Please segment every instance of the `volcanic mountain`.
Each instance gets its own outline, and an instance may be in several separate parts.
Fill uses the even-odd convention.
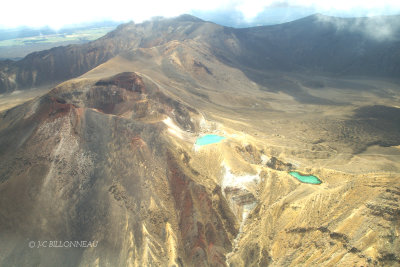
[[[285,24],[241,29],[228,28],[187,15],[174,18],[124,24],[100,39],[83,45],[72,45],[34,53],[17,62],[0,62],[0,99],[19,98],[20,105],[5,108],[0,114],[0,266],[333,266],[393,266],[400,264],[400,207],[400,116],[399,17],[344,19],[316,15]],[[301,176],[317,176],[321,184],[304,183],[291,175],[295,172]],[[199,137],[220,136],[219,142],[200,146]],[[97,246],[73,247],[69,241],[94,241]],[[26,101],[33,88],[44,88],[40,96]],[[50,240],[66,246],[49,247]],[[384,33],[374,30],[386,28]]]
[[[34,53],[19,61],[3,61],[0,66],[0,92],[4,92],[33,87],[66,80],[80,75],[105,62],[120,53],[137,49],[156,47],[172,41],[194,40],[212,48],[212,55],[225,63],[241,69],[248,67],[264,70],[297,71],[301,70],[350,75],[364,75],[398,77],[400,73],[399,63],[400,57],[399,51],[400,31],[399,16],[356,19],[341,19],[320,15],[315,15],[292,22],[279,25],[239,29],[223,27],[188,15],[184,15],[173,19],[156,20],[138,24],[130,23],[122,25],[102,38],[84,45],[72,45]]]

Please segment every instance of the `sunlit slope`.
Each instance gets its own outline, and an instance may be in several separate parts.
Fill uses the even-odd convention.
[[[122,25],[102,38],[87,44],[61,47],[31,54],[17,62],[4,61],[0,63],[0,92],[12,91],[16,89],[25,89],[54,82],[60,82],[80,75],[103,63],[114,56],[140,48],[156,47],[174,40],[182,41],[186,40],[203,41],[212,48],[212,54],[222,61],[251,75],[246,71],[248,67],[264,70],[294,71],[324,73],[328,73],[341,76],[360,75],[395,78],[399,76],[399,68],[397,62],[399,61],[398,44],[400,28],[397,16],[377,17],[356,20],[335,18],[319,15],[315,15],[288,23],[278,25],[240,29],[225,27],[201,20],[190,15],[185,15],[175,18],[149,21],[139,24],[130,23]],[[385,31],[386,35],[374,34]],[[390,32],[387,29],[386,25],[390,25]]]
[[[319,104],[256,83],[239,70],[216,59],[204,43],[191,41],[181,42],[173,41],[154,48],[144,48],[115,57],[84,75],[60,85],[44,96],[3,113],[1,123],[2,178],[1,189],[3,251],[2,264],[21,265],[34,259],[45,267],[66,258],[65,264],[83,265],[110,262],[114,265],[203,265],[226,266],[227,262],[240,266],[259,265],[333,265],[345,266],[351,263],[384,265],[397,263],[398,206],[397,201],[399,167],[398,134],[395,101],[389,94],[399,89],[393,83],[377,80],[373,83],[389,95],[378,95],[374,88],[367,87],[361,98],[356,88],[346,89],[346,101],[340,101],[344,89],[336,85],[365,85],[363,80],[334,80],[325,76],[312,76],[330,86],[321,92],[303,85],[302,90],[318,98]],[[34,240],[49,239],[72,239],[78,236],[99,241],[99,248],[84,251],[20,250],[15,248],[24,247],[26,236]],[[289,169],[320,177],[322,185],[306,185],[288,174]],[[225,138],[219,143],[196,147],[196,139],[206,134],[216,134]],[[304,76],[274,72],[275,78],[303,82]],[[384,145],[378,153],[372,153],[378,144]],[[13,195],[21,195],[19,202],[13,202]],[[388,128],[381,132],[381,125],[370,122],[382,123]]]
[[[300,71],[260,68],[243,61],[241,46],[231,45],[220,51],[216,42],[221,39],[214,31],[232,37],[231,44],[239,44],[232,30],[184,16],[186,34],[181,35],[180,20],[172,20],[174,24],[147,23],[148,32],[141,32],[141,47],[132,47],[93,66],[90,71],[58,85],[50,93],[0,113],[0,265],[79,266],[233,266],[339,266],[359,265],[394,266],[399,264],[399,198],[400,152],[399,109],[400,89],[396,81],[382,77],[340,77],[324,73],[310,75]],[[76,240],[98,240],[98,248],[56,250],[29,249],[26,240]],[[291,171],[318,177],[322,184],[305,184],[290,175]],[[196,144],[198,139],[208,135],[220,136],[219,142],[205,145]],[[156,25],[171,30],[165,39],[154,40]],[[198,36],[202,37],[180,40],[180,36]],[[124,26],[136,29],[134,24]],[[197,26],[188,30],[194,22]]]

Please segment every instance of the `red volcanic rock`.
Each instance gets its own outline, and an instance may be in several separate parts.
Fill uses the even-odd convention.
[[[94,85],[99,86],[105,86],[114,85],[120,88],[123,88],[127,90],[132,91],[139,93],[145,93],[145,86],[141,78],[136,74],[132,72],[125,72],[116,75],[108,79],[99,81]]]
[[[144,140],[139,136],[134,136],[136,137],[132,138],[131,144],[133,148],[142,148],[146,146],[146,144]]]
[[[212,199],[204,186],[197,183],[184,173],[172,153],[168,152],[167,157],[168,172],[167,175],[172,193],[174,198],[177,212],[181,236],[185,249],[185,253],[189,262],[201,265],[208,264],[212,266],[226,266],[225,259],[225,254],[232,249],[232,241],[228,238],[227,231],[229,231],[222,221],[217,211],[213,206]]]
[[[70,112],[71,111],[77,109],[75,105],[70,103],[66,103],[63,99],[55,97],[49,96],[45,96],[41,101],[41,105],[39,110],[38,111],[35,116],[35,120],[38,121],[45,120],[50,119],[48,118],[55,119],[64,116]]]

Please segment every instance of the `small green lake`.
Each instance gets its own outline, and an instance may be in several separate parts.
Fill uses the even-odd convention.
[[[316,177],[317,176],[309,175],[301,175],[300,173],[296,172],[289,172],[289,174],[299,180],[300,182],[312,184],[320,184],[323,182]]]
[[[201,146],[210,144],[217,143],[224,139],[225,139],[225,137],[217,135],[206,135],[201,137],[196,140],[196,145],[197,145]]]

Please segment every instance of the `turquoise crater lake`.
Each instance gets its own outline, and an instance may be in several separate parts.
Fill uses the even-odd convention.
[[[320,184],[323,182],[316,177],[317,176],[309,175],[301,175],[300,173],[296,172],[289,172],[289,174],[299,180],[300,182],[312,184]]]
[[[202,146],[205,145],[217,143],[224,139],[225,139],[225,137],[217,135],[206,135],[201,137],[196,140],[196,145]]]

